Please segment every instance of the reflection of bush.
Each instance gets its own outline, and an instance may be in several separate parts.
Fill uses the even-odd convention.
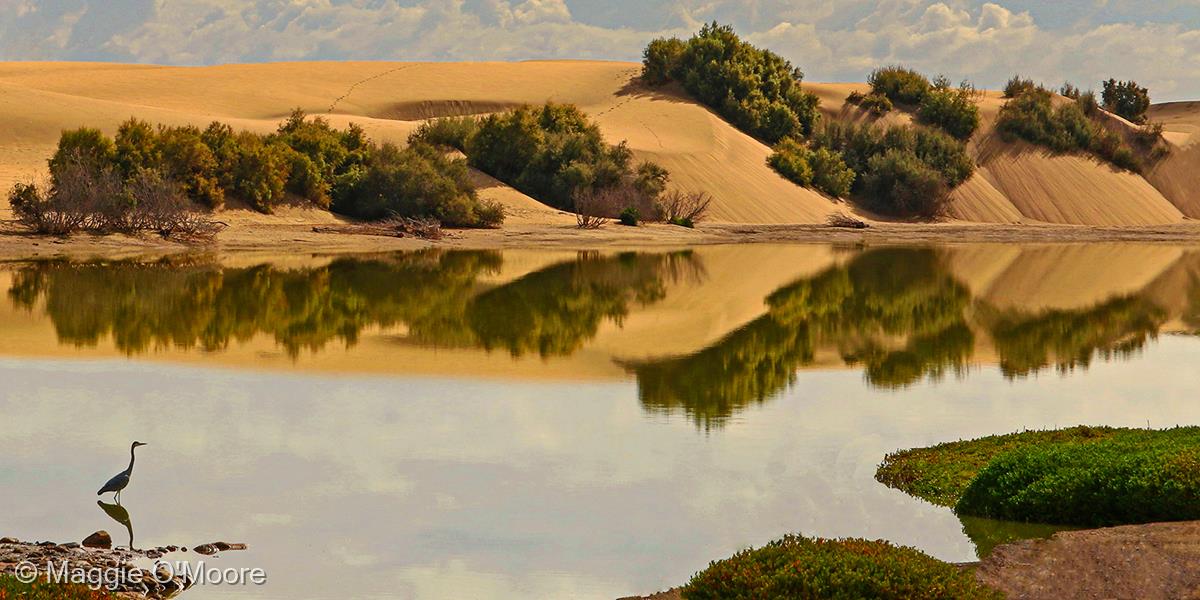
[[[609,257],[593,253],[581,253],[577,260],[560,263],[479,295],[467,305],[466,317],[479,345],[487,349],[504,348],[516,356],[535,352],[543,357],[570,354],[595,334],[604,319],[620,324],[633,302],[643,305],[655,303],[664,297],[666,282],[697,271],[698,263],[690,252],[669,254],[625,253]]]
[[[285,269],[267,265],[227,270],[208,262],[156,262],[40,263],[17,271],[9,296],[15,304],[33,310],[41,299],[61,341],[79,346],[94,346],[108,336],[123,353],[134,354],[165,346],[215,351],[264,333],[271,336],[294,357],[304,350],[318,352],[335,339],[351,346],[365,328],[406,325],[408,339],[419,344],[452,347],[506,348],[515,355],[533,352],[545,356],[568,354],[594,335],[605,318],[620,322],[633,303],[650,304],[663,298],[667,280],[699,273],[699,266],[690,253],[660,254],[584,255],[479,294],[478,276],[497,271],[503,258],[495,252],[445,252],[432,250],[370,260],[340,259],[317,268]]]
[[[42,263],[17,271],[9,294],[14,303],[32,310],[40,297],[61,341],[89,347],[110,335],[117,348],[131,355],[162,347],[197,348],[208,351],[224,349],[232,341],[245,341],[259,334],[269,334],[294,357],[304,348],[316,352],[335,339],[352,345],[364,327],[405,322],[419,328],[446,306],[454,306],[450,299],[468,294],[479,274],[497,269],[501,256],[488,252],[444,252],[426,251],[373,261],[339,260],[320,268],[284,269],[266,265],[226,270],[214,264],[165,261],[154,263]]]
[[[974,348],[974,337],[963,317],[970,298],[966,290],[946,273],[938,255],[933,250],[889,249],[864,253],[846,264],[778,289],[767,298],[768,313],[705,350],[691,356],[629,364],[638,379],[640,399],[648,410],[667,411],[681,409],[703,427],[717,425],[745,406],[763,401],[793,383],[795,369],[812,362],[817,346],[835,346],[849,362],[863,362],[870,384],[897,388],[917,382],[927,376],[941,376],[947,368],[962,369]],[[888,350],[888,338],[908,338],[900,350]]]
[[[1115,356],[1127,356],[1141,350],[1149,339],[1154,337],[1166,318],[1166,312],[1152,303],[1139,297],[1129,296],[1110,300],[1082,310],[1051,310],[1035,315],[1013,312],[986,311],[983,320],[994,340],[1002,371],[1007,377],[1023,376],[1040,371],[1053,364],[1062,373],[1078,367],[1087,368],[1098,353],[1106,359]]]

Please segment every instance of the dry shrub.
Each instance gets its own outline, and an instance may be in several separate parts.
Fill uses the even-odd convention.
[[[110,169],[99,167],[77,158],[65,161],[55,168],[52,184],[18,183],[9,191],[9,202],[19,223],[40,234],[63,235],[83,231],[102,233],[120,232],[130,234],[150,231],[167,237],[171,236],[193,240],[210,240],[224,225],[212,220],[208,215],[191,210],[191,203],[183,193],[181,186],[153,170],[139,170],[125,183]]]
[[[704,192],[688,193],[677,190],[672,190],[664,195],[659,202],[662,218],[667,222],[688,227],[692,227],[707,216],[707,212],[712,200],[712,196]]]
[[[579,190],[573,198],[578,228],[591,229],[598,228],[610,219],[617,219],[626,209],[634,208],[640,221],[663,221],[663,209],[655,198],[648,195],[630,183],[622,183],[614,186]]]

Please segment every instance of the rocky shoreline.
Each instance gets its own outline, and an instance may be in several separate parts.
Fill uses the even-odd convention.
[[[196,583],[188,573],[177,574],[170,565],[158,560],[170,553],[189,553],[189,548],[181,546],[169,546],[146,549],[113,548],[110,535],[101,530],[79,542],[59,543],[47,541],[30,542],[8,537],[0,538],[0,576],[10,576],[28,584],[35,574],[37,579],[45,581],[49,576],[56,582],[74,583],[110,591],[118,598],[146,598],[157,600],[172,598],[191,588]],[[190,552],[200,556],[207,556],[226,551],[245,550],[247,545],[220,542],[197,545]]]

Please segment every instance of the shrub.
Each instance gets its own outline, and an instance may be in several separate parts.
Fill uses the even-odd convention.
[[[38,233],[60,235],[83,231],[103,233],[120,232],[126,233],[153,232],[161,235],[200,240],[212,239],[221,227],[206,216],[195,212],[177,184],[166,179],[157,171],[142,169],[124,183],[112,170],[95,170],[82,161],[61,162],[57,169],[57,183],[47,191],[34,184],[17,183],[9,192],[9,201],[18,222]]]
[[[930,81],[923,75],[911,69],[899,66],[886,66],[874,70],[868,80],[873,92],[886,97],[892,102],[914,106],[920,104],[932,87]]]
[[[1027,92],[1042,88],[1031,79],[1023,78],[1019,75],[1015,75],[1008,80],[1003,89],[1003,94],[1005,98],[1016,98]]]
[[[651,43],[644,52],[642,76],[650,84],[673,80],[681,82],[686,91],[702,103],[713,108],[724,118],[743,131],[772,145],[787,137],[804,135],[810,132],[817,118],[818,97],[801,91],[802,72],[778,54],[754,46],[740,39],[731,27],[714,23],[703,25],[701,30],[687,41],[658,39]]]
[[[40,581],[29,584],[20,582],[14,577],[7,575],[0,575],[0,600],[113,600],[117,596],[105,590],[95,590],[83,585],[51,583],[47,581]]]
[[[643,195],[632,203],[651,209],[669,177],[666,170],[652,163],[643,163],[635,169],[631,167],[632,154],[624,144],[613,146],[606,143],[598,127],[575,106],[549,103],[540,107],[524,107],[482,118],[474,135],[469,138],[466,152],[472,165],[523,192],[559,208],[570,209],[577,194],[585,190],[626,187]]]
[[[1068,81],[1062,85],[1059,91],[1060,95],[1073,100],[1079,100],[1083,92],[1077,87]]]
[[[810,150],[802,143],[792,138],[786,138],[779,143],[767,160],[769,166],[785,178],[802,187],[810,187],[813,182],[813,170],[809,162]]]
[[[430,145],[416,144],[401,149],[391,144],[384,144],[371,152],[363,168],[353,174],[353,180],[343,183],[344,192],[335,197],[333,209],[344,214],[370,220],[392,217],[433,217],[445,225],[464,227],[496,227],[503,221],[503,209],[496,204],[480,202],[469,182],[466,160],[450,157]]]
[[[858,598],[947,600],[1000,599],[1002,594],[977,582],[972,572],[935,559],[915,549],[895,546],[887,542],[856,539],[831,540],[788,535],[761,548],[744,550],[727,559],[712,562],[707,569],[695,575],[682,590],[684,600],[775,598],[820,599],[854,599]]]
[[[478,119],[471,116],[463,116],[459,117],[444,117],[423,122],[408,138],[409,144],[420,143],[441,147],[453,148],[465,152],[467,148],[469,141],[478,129]]]
[[[55,153],[49,161],[49,166],[52,180],[57,172],[68,163],[74,163],[92,170],[101,170],[113,168],[116,155],[116,148],[112,140],[105,135],[98,129],[83,127],[73,130],[69,130],[62,133]]]
[[[1102,97],[1105,108],[1136,124],[1145,123],[1146,113],[1150,106],[1150,98],[1148,89],[1140,86],[1134,81],[1118,81],[1114,79],[1109,79],[1103,83]]]
[[[949,188],[939,173],[921,160],[916,155],[894,149],[871,158],[863,182],[864,191],[869,200],[868,206],[873,210],[885,215],[907,218],[913,217],[925,219],[932,219],[943,215],[948,201]]]
[[[876,472],[875,478],[884,484],[937,505],[954,507],[981,469],[998,456],[1023,446],[1039,446],[1063,443],[1079,443],[1104,439],[1120,431],[1112,428],[1076,427],[1062,430],[1030,431],[979,438],[974,440],[949,442],[930,447],[899,451],[886,456]]]
[[[853,179],[832,160],[830,168],[821,168],[822,173],[841,174],[836,183],[845,183],[862,195],[861,202],[868,207],[883,214],[905,218],[933,218],[944,212],[949,190],[967,180],[974,172],[974,164],[963,143],[940,131],[900,126],[883,129],[874,126],[837,123],[828,123],[812,136],[812,144],[817,150],[824,149],[833,152],[845,168],[854,174]],[[833,183],[821,183],[827,194],[831,192],[823,186],[838,187]],[[814,152],[812,164],[819,163]],[[819,178],[814,167],[814,182]]]
[[[687,44],[678,38],[660,38],[652,41],[643,51],[643,67],[642,78],[649,83],[658,85],[670,81],[679,64],[682,57],[687,48]]]
[[[956,511],[963,514],[1016,521],[1028,521],[1067,525],[1104,526],[1164,521],[1200,519],[1200,427],[1161,431],[1122,431],[1096,441],[1023,446],[997,457],[980,470],[957,503]]]
[[[619,221],[622,225],[631,226],[637,226],[639,221],[639,212],[637,208],[631,206],[622,210],[619,215]]]
[[[980,123],[979,110],[976,101],[977,93],[974,88],[965,82],[955,89],[943,80],[928,90],[920,102],[917,115],[921,122],[941,128],[954,137],[961,140],[969,139],[977,129]]]
[[[1076,99],[1076,103],[1084,114],[1089,117],[1094,117],[1098,114],[1100,107],[1094,92],[1089,90],[1083,93]]]
[[[693,193],[686,193],[679,190],[674,190],[664,195],[660,205],[663,219],[672,224],[691,228],[706,217],[708,209],[712,201],[712,197],[703,192]]]
[[[1082,94],[1079,101],[1054,107],[1052,93],[1042,88],[1036,88],[1008,101],[1002,108],[997,119],[996,128],[1005,138],[1019,138],[1059,153],[1082,152],[1094,155],[1120,168],[1136,172],[1142,170],[1141,162],[1119,135],[1109,130],[1088,115],[1089,94]]]
[[[857,91],[853,91],[847,98],[847,102],[853,104],[857,105],[864,110],[866,110],[875,115],[883,115],[893,110],[894,106],[892,101],[886,96],[878,93],[863,94]]]
[[[465,161],[449,159],[422,138],[445,140],[452,132],[461,139],[474,121],[468,119],[437,121],[415,134],[412,153],[373,144],[357,124],[338,131],[322,117],[309,118],[298,108],[270,135],[234,131],[229,125],[213,121],[207,128],[156,126],[133,118],[120,125],[114,142],[97,130],[85,128],[65,132],[51,162],[51,185],[47,193],[25,185],[12,189],[10,200],[25,213],[25,224],[38,231],[154,229],[160,231],[205,230],[190,211],[178,212],[163,225],[140,227],[122,225],[123,218],[147,221],[148,216],[128,214],[129,206],[138,207],[137,193],[155,200],[157,213],[176,203],[180,195],[211,208],[221,207],[226,197],[238,198],[261,212],[269,212],[290,194],[326,208],[332,205],[348,216],[375,219],[391,216],[420,219],[433,217],[450,226],[496,226],[504,219],[501,205],[477,200],[470,185]],[[665,182],[666,172],[650,166],[638,183],[651,190]],[[562,154],[579,140],[560,135],[546,152]],[[605,156],[628,162],[628,150],[618,147]],[[593,174],[603,169],[577,161],[570,166]]]
[[[832,197],[840,198],[849,196],[856,176],[855,172],[848,167],[840,154],[827,148],[819,148],[810,153],[808,159],[813,171],[812,182],[813,187]]]

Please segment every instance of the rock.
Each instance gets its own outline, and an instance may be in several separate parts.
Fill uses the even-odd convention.
[[[218,550],[215,545],[211,544],[203,544],[192,549],[197,553],[204,555],[210,555],[215,554]]]
[[[62,544],[59,547],[67,549],[75,549],[80,548],[81,544],[74,542]]]
[[[230,544],[223,542],[216,542],[213,544],[217,549],[219,551],[226,551],[230,549]]]
[[[7,537],[3,537],[5,538],[0,538],[0,544],[19,544],[21,543],[18,539]]]
[[[145,557],[152,559],[157,559],[162,557],[164,554],[156,550],[150,550],[145,553]]]
[[[112,545],[112,540],[110,535],[105,531],[98,531],[89,536],[82,541],[82,546],[89,548],[111,549]]]

